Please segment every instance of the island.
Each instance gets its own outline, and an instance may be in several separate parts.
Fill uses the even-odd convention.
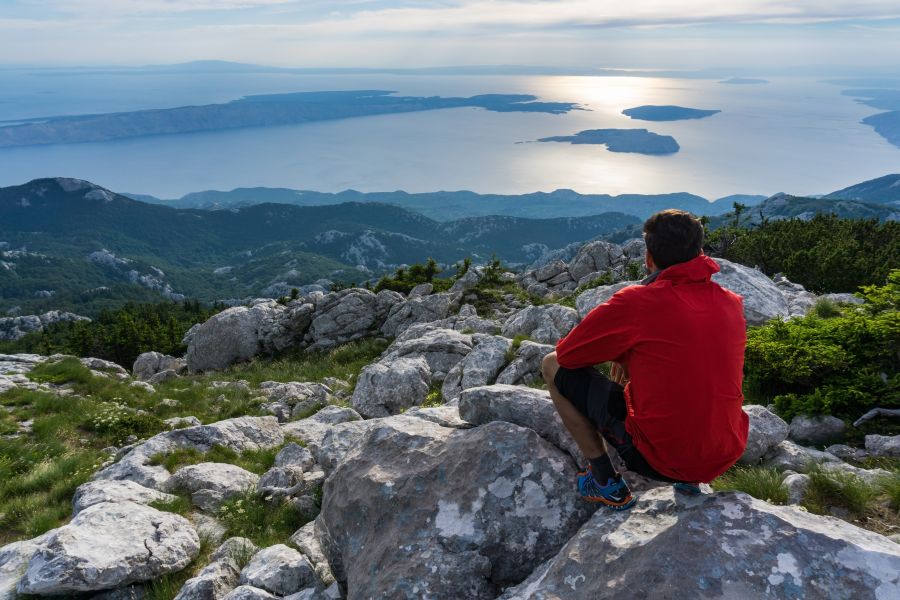
[[[115,113],[30,119],[23,123],[0,127],[0,147],[105,141],[154,135],[180,134],[241,128],[274,126],[376,115],[465,107],[474,107],[497,112],[534,112],[561,114],[580,109],[575,103],[537,101],[537,97],[524,94],[487,94],[468,97],[432,97],[394,96],[393,92],[380,90],[359,90],[292,93],[248,96],[228,103]]]
[[[605,145],[609,152],[638,153],[652,155],[659,155],[677,153],[680,148],[676,140],[670,136],[657,134],[644,129],[594,129],[582,131],[572,136],[557,136],[542,138],[537,141],[542,142],[568,142],[572,144],[590,144]]]
[[[650,121],[671,121],[697,119],[705,118],[721,112],[721,110],[709,110],[689,108],[673,105],[645,105],[623,110],[622,114],[628,116],[632,119]]]
[[[725,80],[719,81],[719,83],[724,84],[748,85],[757,84],[764,84],[769,83],[768,80],[756,78],[751,78],[733,77]]]
[[[871,126],[876,132],[893,145],[900,148],[900,90],[888,89],[860,89],[856,90],[845,90],[842,94],[856,97],[858,102],[874,108],[887,111],[868,116],[862,119],[862,123]]]

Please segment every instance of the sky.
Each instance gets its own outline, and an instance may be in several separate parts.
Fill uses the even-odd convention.
[[[0,65],[94,66],[164,64],[213,59],[290,67],[413,67],[505,64],[580,67],[695,69],[725,67],[764,70],[825,65],[849,72],[888,70],[900,63],[900,0],[512,0],[0,0]]]

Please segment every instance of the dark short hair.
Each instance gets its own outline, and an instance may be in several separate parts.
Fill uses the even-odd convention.
[[[682,210],[668,209],[656,213],[647,219],[643,227],[646,245],[655,265],[660,269],[691,260],[699,255],[703,245],[704,231],[700,220],[690,213]]]

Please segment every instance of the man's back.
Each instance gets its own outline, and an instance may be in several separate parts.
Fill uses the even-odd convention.
[[[592,312],[557,347],[558,362],[563,367],[576,368],[614,360],[624,365],[630,378],[625,394],[628,412],[625,425],[638,450],[657,471],[674,479],[689,481],[709,481],[723,472],[737,460],[746,445],[748,419],[741,409],[743,399],[741,390],[744,347],[747,340],[741,298],[709,280],[718,267],[714,261],[702,255],[692,260],[666,268],[650,285],[625,288]]]

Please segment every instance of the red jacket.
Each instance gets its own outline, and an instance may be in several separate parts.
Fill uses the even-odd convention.
[[[742,408],[743,359],[746,341],[746,325],[740,296],[722,288],[709,279],[720,267],[711,259],[703,254],[690,261],[667,268],[649,285],[627,287],[617,292],[608,302],[595,308],[557,346],[557,361],[564,368],[582,368],[610,361],[622,363],[631,379],[624,389],[628,412],[625,425],[637,449],[659,473],[678,480],[708,482],[725,472],[742,454],[746,446],[749,420]]]

